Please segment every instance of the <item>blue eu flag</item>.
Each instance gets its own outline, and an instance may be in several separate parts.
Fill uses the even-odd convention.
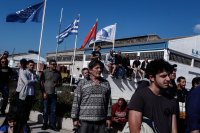
[[[15,22],[24,23],[29,21],[36,22],[41,22],[43,8],[44,6],[44,2],[42,2],[37,4],[36,4],[16,12],[16,13],[9,14],[6,18],[6,22]]]

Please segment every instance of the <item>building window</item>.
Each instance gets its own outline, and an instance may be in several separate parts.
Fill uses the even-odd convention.
[[[91,60],[91,55],[86,55],[86,59],[84,60],[89,61]]]
[[[151,60],[158,59],[163,59],[164,57],[164,51],[158,51],[156,52],[141,52],[140,55],[140,59],[143,60],[147,57],[149,57],[147,58]]]
[[[173,53],[170,53],[169,60],[170,60],[180,63],[188,65],[191,65],[192,59],[193,58],[186,57],[186,56]]]
[[[63,61],[71,61],[72,60],[72,56],[63,56]]]
[[[85,61],[91,61],[91,55],[86,55],[86,57]],[[101,57],[102,62],[103,61],[106,60],[106,54],[102,54]]]
[[[131,60],[135,60],[137,56],[137,53],[128,53],[129,55],[129,59]],[[125,54],[124,53],[124,55],[125,55]]]
[[[194,60],[194,67],[196,67],[200,68],[200,61],[198,60]]]
[[[74,56],[68,55],[64,55],[62,56],[57,56],[57,61],[61,61],[62,62],[67,61],[68,62],[72,61],[73,57]],[[83,61],[83,55],[76,55],[75,57],[75,61]],[[47,57],[47,61],[52,60],[50,59],[55,59],[55,56],[49,56],[51,57]]]
[[[83,61],[83,55],[76,55],[75,57],[75,61]]]
[[[48,63],[50,60],[55,60],[55,56],[50,56],[52,57],[47,57],[46,59]]]

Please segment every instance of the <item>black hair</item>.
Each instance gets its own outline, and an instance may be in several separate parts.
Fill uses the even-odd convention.
[[[89,69],[87,68],[83,68],[81,72],[84,73],[82,72]]]
[[[34,64],[34,61],[33,60],[29,60],[28,59],[27,64],[32,63]]]
[[[200,83],[200,77],[196,77],[192,79],[192,87],[195,87],[195,84],[199,85]]]
[[[148,79],[151,74],[153,76],[154,78],[156,74],[166,71],[167,73],[171,73],[172,72],[172,68],[170,64],[166,61],[163,59],[155,59],[157,60],[150,61],[150,62],[147,66],[146,71],[146,75]]]
[[[17,114],[13,112],[11,112],[13,113],[9,112],[6,117],[7,119],[7,121],[11,121],[12,120],[17,121]]]
[[[177,82],[180,82],[182,79],[185,80],[185,77],[181,76],[177,78]]]
[[[100,65],[100,66],[103,70],[104,66],[104,65],[101,61],[97,60],[93,60],[88,64],[88,68],[91,69],[98,65]]]
[[[27,60],[23,58],[23,59],[20,60],[20,64],[27,64]]]
[[[176,69],[177,65],[178,64],[174,64],[172,65],[173,69]]]

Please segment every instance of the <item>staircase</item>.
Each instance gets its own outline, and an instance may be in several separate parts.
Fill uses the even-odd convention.
[[[109,81],[111,88],[111,96],[113,101],[115,101],[120,98],[123,98],[127,100],[128,101],[130,100],[135,91],[137,87],[137,82],[141,80],[141,76],[138,75],[134,77],[133,76],[131,80],[127,80],[125,77],[125,79],[121,79],[123,78],[119,76],[118,78],[112,78],[109,74],[104,71],[103,76],[105,79]]]

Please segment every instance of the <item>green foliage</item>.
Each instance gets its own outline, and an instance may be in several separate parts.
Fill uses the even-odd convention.
[[[32,108],[32,110],[36,111],[43,112],[43,103],[42,99],[36,99],[34,104]]]
[[[62,86],[57,89],[58,94],[57,95],[57,116],[60,117],[70,117],[71,110],[73,98],[73,94],[72,96],[71,92],[74,88],[70,86]],[[36,86],[36,94],[35,103],[32,109],[32,110],[42,112],[43,110],[43,101],[42,94],[40,89],[40,85],[38,83]],[[17,82],[15,81],[11,81],[9,85],[10,93],[9,95],[11,103],[12,102],[14,102],[16,98],[15,94],[17,85]]]
[[[70,117],[70,115],[73,99],[73,95],[71,93],[72,87],[68,86],[63,86],[59,88],[59,91],[62,92],[58,94],[58,96],[57,101],[58,99],[57,106],[57,116],[61,117],[65,116],[63,117]]]
[[[70,92],[72,88],[69,86],[61,86],[63,87],[59,87],[57,91],[58,92],[57,97],[57,116],[60,117],[70,117],[70,114],[72,105],[73,97]],[[35,103],[33,107],[33,110],[42,112],[43,110],[43,103],[42,94],[40,90],[38,89],[37,88],[36,95],[36,99]]]
[[[36,95],[35,100],[35,102],[32,108],[32,110],[42,112],[43,110],[43,101],[42,94],[40,89],[40,85],[38,83],[36,86],[36,90],[35,97]]]

